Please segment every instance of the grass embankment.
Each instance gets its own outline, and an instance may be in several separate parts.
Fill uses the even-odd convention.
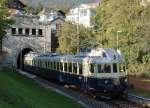
[[[81,108],[81,106],[72,100],[54,92],[44,88],[31,79],[25,77],[21,75],[16,72],[14,72],[10,69],[0,70],[0,108]]]
[[[128,92],[138,96],[143,96],[141,97],[149,98],[150,100],[150,92],[145,91],[141,90],[133,89],[129,89]]]

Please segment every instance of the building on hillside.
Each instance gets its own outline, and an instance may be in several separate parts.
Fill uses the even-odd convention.
[[[6,0],[6,4],[5,2],[6,8],[7,6],[10,10],[9,9],[10,14],[11,12],[10,17],[14,17],[16,15],[22,15],[26,12],[23,12],[26,10],[24,10],[26,6],[22,1],[18,0]]]
[[[51,25],[51,47],[52,47],[51,51],[54,52],[55,52],[58,47],[58,39],[56,35],[57,33],[57,31],[61,30],[61,28],[63,24],[65,21],[65,13],[63,11],[59,10],[57,10],[45,8],[45,9],[38,14],[40,18],[39,21],[45,23],[50,23]]]
[[[39,21],[40,20],[42,22],[48,22],[53,20],[57,18],[64,19],[65,19],[65,13],[64,12],[60,10],[56,10],[47,8],[45,8],[38,14],[40,17]]]
[[[5,5],[9,8],[11,9],[15,9],[18,10],[23,11],[26,6],[24,3],[19,0],[6,0],[6,1]]]
[[[98,5],[99,7],[99,3],[90,3],[88,4],[82,4],[77,7],[76,7],[72,9],[71,8],[69,12],[66,16],[66,21],[72,22],[73,23],[77,23],[81,24],[86,27],[93,27],[92,19],[93,15],[94,17],[96,13],[94,10]]]

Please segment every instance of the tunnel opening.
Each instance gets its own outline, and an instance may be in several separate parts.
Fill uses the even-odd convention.
[[[29,52],[33,52],[34,51],[30,48],[25,48],[21,51],[20,52],[17,59],[17,69],[19,69],[23,70],[24,66],[24,60],[25,54],[26,56]]]

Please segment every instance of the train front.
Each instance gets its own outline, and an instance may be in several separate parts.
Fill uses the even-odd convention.
[[[127,78],[126,63],[121,53],[115,49],[101,49],[100,51],[101,55],[98,59],[98,55],[94,60],[94,56],[93,59],[91,62],[90,70],[91,72],[91,77],[88,78],[88,83],[90,87],[91,90],[93,90],[96,96],[103,95],[110,97],[114,97],[117,96],[122,95],[126,92],[127,88]],[[93,73],[92,71],[93,69]]]
[[[98,71],[98,72],[95,76],[96,81],[95,92],[97,96],[100,95],[101,95],[101,93],[105,95],[106,96],[108,96],[113,97],[122,95],[127,92],[126,91],[128,86],[127,81],[127,75],[126,70],[125,66],[126,67],[125,63],[112,63],[114,64],[109,64],[102,66],[101,65],[101,71]],[[102,67],[103,67],[105,68],[102,69]]]

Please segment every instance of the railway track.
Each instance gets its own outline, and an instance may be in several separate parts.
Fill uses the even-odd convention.
[[[91,95],[84,93],[80,90],[77,88],[72,87],[70,86],[64,87],[63,85],[56,83],[48,81],[34,75],[26,73],[27,72],[23,72],[19,70],[21,74],[23,74],[28,77],[36,81],[43,86],[47,88],[52,89],[57,92],[70,98],[71,98],[81,104],[86,108],[150,108],[150,107],[148,107],[144,105],[143,106],[144,100],[145,99],[141,99],[142,101],[138,103],[138,101],[136,102],[132,100],[135,100],[135,97],[132,95],[128,95],[125,99],[123,98],[110,100],[108,101],[104,100],[94,99],[93,98]],[[137,98],[136,100],[138,100]],[[147,101],[149,101],[148,99]]]
[[[140,104],[143,108],[150,108],[150,99],[145,98],[131,94],[128,94],[127,97],[128,100],[132,102]]]
[[[124,99],[119,99],[121,100],[116,99],[114,100],[113,100],[109,103],[111,104],[113,108],[142,108],[141,105],[138,104]]]

